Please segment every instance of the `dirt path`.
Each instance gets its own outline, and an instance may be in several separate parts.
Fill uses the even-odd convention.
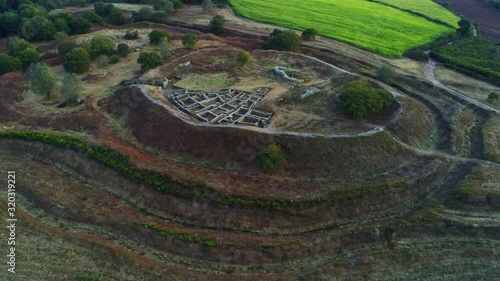
[[[500,110],[494,107],[484,103],[480,101],[469,97],[461,93],[446,86],[437,80],[435,76],[435,69],[438,63],[430,57],[428,62],[425,66],[424,70],[424,74],[427,80],[436,86],[446,91],[450,94],[458,97],[461,99],[478,106],[486,110],[496,112],[494,113],[500,114]]]

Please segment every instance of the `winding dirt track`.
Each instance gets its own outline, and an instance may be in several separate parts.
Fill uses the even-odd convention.
[[[452,95],[456,96],[468,102],[478,106],[486,110],[495,112],[496,114],[500,114],[500,110],[496,108],[475,99],[473,99],[461,93],[446,86],[437,80],[435,76],[435,69],[437,65],[437,62],[431,58],[429,58],[428,62],[425,66],[424,70],[424,74],[427,80],[434,84],[436,86],[446,91]]]

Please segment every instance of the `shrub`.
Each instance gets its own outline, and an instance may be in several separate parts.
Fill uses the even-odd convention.
[[[75,17],[69,24],[69,26],[71,30],[71,34],[83,34],[88,33],[90,32],[92,27],[92,23],[86,19],[81,17]]]
[[[53,92],[57,84],[57,77],[51,67],[46,64],[36,64],[31,67],[28,72],[28,77],[31,83],[31,87],[32,91],[36,94],[45,96],[46,98],[50,98],[50,96]]]
[[[167,38],[165,37],[160,40],[159,47],[160,53],[163,59],[167,58],[171,53],[171,49]]]
[[[127,21],[127,17],[125,13],[120,9],[115,7],[113,7],[110,12],[108,17],[111,22],[112,23],[116,25],[122,25],[126,23]]]
[[[17,56],[23,51],[29,48],[33,48],[33,45],[26,41],[26,40],[18,38],[16,38],[10,42],[8,46],[8,51],[9,55],[16,57]]]
[[[341,112],[354,119],[361,119],[371,114],[379,113],[383,109],[389,107],[394,101],[392,94],[382,89],[373,88],[369,86],[367,81],[363,80],[358,80],[347,85],[339,96]]]
[[[236,61],[239,66],[245,66],[250,60],[251,56],[249,52],[245,51],[240,51],[238,54]]]
[[[52,39],[57,30],[56,29],[52,22],[49,21],[46,17],[40,16],[36,16],[29,19],[24,20],[20,27],[20,31],[19,35],[26,39],[30,41],[41,40],[45,40]]]
[[[105,4],[101,2],[98,2],[94,4],[94,10],[96,14],[102,17],[106,17],[108,15],[106,11],[106,6]]]
[[[141,69],[146,70],[154,68],[160,65],[161,64],[161,60],[159,55],[155,52],[142,52],[139,56],[137,60],[138,63],[141,64]]]
[[[69,103],[68,104],[72,105],[76,105],[82,89],[80,82],[75,74],[69,73],[65,73],[63,77],[61,89],[61,93],[64,98],[64,100]]]
[[[90,10],[87,10],[83,12],[82,16],[87,20],[92,23],[97,23],[102,26],[105,26],[106,24],[105,20],[100,16],[96,13]]]
[[[487,101],[491,103],[493,103],[499,99],[500,97],[500,95],[496,93],[492,92],[488,95]]]
[[[147,7],[143,7],[137,12],[133,14],[134,21],[138,22],[143,21],[150,21],[152,17],[153,13],[153,11],[152,9]]]
[[[41,56],[37,51],[35,48],[30,47],[20,52],[17,57],[21,60],[22,64],[22,67],[26,68],[27,67],[33,63],[35,63],[39,61],[41,57]]]
[[[115,64],[119,62],[119,60],[120,60],[118,55],[112,55],[109,59],[109,64]]]
[[[67,33],[65,34],[70,33],[71,30],[69,26],[68,21],[67,21],[63,18],[57,18],[53,20],[53,23],[57,31]]]
[[[115,45],[111,38],[105,35],[100,34],[93,37],[91,41],[91,47],[92,51],[96,56],[103,55],[109,55],[113,54],[115,49]]]
[[[395,76],[395,70],[393,67],[386,65],[384,65],[384,66],[378,69],[376,73],[376,75],[377,79],[387,84],[391,84],[392,83]]]
[[[152,44],[159,44],[161,39],[165,37],[169,40],[170,40],[170,36],[168,32],[164,30],[156,29],[152,31],[151,31],[148,36],[149,38],[149,43]]]
[[[21,69],[22,63],[20,59],[7,55],[9,54],[4,53],[0,53],[0,75],[4,74],[5,73],[15,71]]]
[[[191,33],[188,33],[182,37],[182,44],[187,48],[191,49],[195,48],[196,45],[198,41],[198,39],[195,35]]]
[[[221,15],[217,15],[210,21],[209,26],[212,33],[217,34],[221,34],[224,28],[223,27],[226,22],[226,19]]]
[[[284,154],[281,150],[279,146],[272,144],[261,150],[257,155],[257,159],[261,166],[266,170],[274,170],[280,167],[285,164],[286,160],[286,158]]]
[[[126,38],[124,39],[130,40],[134,40],[139,38],[139,35],[138,30],[127,30],[124,37]]]
[[[117,47],[117,52],[118,56],[125,57],[130,53],[130,49],[129,45],[128,45],[124,43],[119,43]]]
[[[90,55],[89,55],[88,51],[83,48],[79,47],[76,47],[66,54],[65,58],[64,67],[66,71],[73,73],[82,73],[88,70],[89,67],[91,63]]]
[[[302,39],[307,41],[314,40],[315,38],[318,34],[317,30],[313,28],[308,28],[303,31],[301,37]]]
[[[60,44],[65,41],[68,36],[67,33],[61,31],[57,32],[54,36],[54,40],[59,44]]]
[[[203,0],[202,4],[201,2],[201,7],[203,11],[208,11],[212,9],[213,9],[214,6],[212,1],[210,0]]]
[[[283,31],[275,29],[267,40],[264,44],[264,49],[272,49],[282,51],[297,51],[300,49],[300,45],[302,41],[300,37],[293,31],[289,30]]]

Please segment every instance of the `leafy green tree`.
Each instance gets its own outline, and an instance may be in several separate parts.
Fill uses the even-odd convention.
[[[65,57],[64,67],[66,71],[73,73],[82,73],[88,70],[89,67],[91,63],[90,55],[89,55],[88,51],[83,48],[79,47],[76,47],[67,53]]]
[[[193,49],[196,47],[198,40],[198,38],[192,33],[188,33],[182,37],[182,43],[186,48]]]
[[[119,43],[117,47],[117,54],[121,57],[125,57],[130,53],[130,49],[129,45],[128,45],[124,43]]]
[[[76,75],[72,73],[65,73],[63,77],[61,89],[61,93],[67,103],[71,105],[76,105],[83,89],[81,85],[80,81]]]
[[[36,16],[29,19],[24,20],[20,27],[20,31],[19,35],[28,40],[28,41],[43,40],[52,39],[55,33],[56,33],[56,29],[54,25],[45,17],[41,16]]]
[[[154,12],[151,17],[151,19],[150,21],[158,23],[164,23],[164,24],[168,22],[169,14],[162,11],[163,12]]]
[[[24,19],[32,18],[38,16],[46,17],[47,13],[44,7],[35,3],[27,2],[18,7],[18,11],[20,16]]]
[[[242,67],[246,65],[250,60],[251,56],[249,52],[245,51],[240,51],[236,59],[237,64]]]
[[[173,0],[171,1],[173,5],[175,10],[179,10],[183,8],[183,5],[181,1],[179,0]]]
[[[272,144],[266,147],[260,151],[257,155],[257,159],[261,166],[266,170],[275,170],[279,168],[285,164],[286,160],[286,158],[284,154],[281,150],[279,146]]]
[[[54,25],[54,26],[58,32],[63,32],[67,34],[71,32],[71,30],[67,21],[63,18],[56,18],[52,21]]]
[[[471,34],[472,29],[472,25],[470,21],[466,19],[462,18],[459,22],[459,27],[456,32],[457,32],[457,34],[463,37],[465,37]]]
[[[7,55],[9,54],[4,53],[0,53],[0,75],[2,75],[5,73],[15,71],[21,69],[22,63],[20,59]]]
[[[106,4],[105,4],[101,2],[96,2],[94,5],[94,10],[96,14],[102,17],[106,17],[108,14],[106,10]]]
[[[318,34],[317,30],[313,28],[307,28],[309,29],[305,29],[302,33],[301,38],[306,41],[314,40],[315,38]]]
[[[87,20],[92,23],[96,23],[102,26],[105,26],[106,24],[104,18],[103,18],[93,11],[89,10],[87,10],[83,12],[82,16]]]
[[[212,0],[203,0],[202,4],[201,2],[201,7],[203,11],[208,11],[214,8],[214,4],[213,4]]]
[[[49,99],[51,95],[54,91],[56,87],[57,83],[57,77],[51,67],[46,64],[39,63],[33,65],[33,67],[29,69],[28,73],[28,77],[31,83],[31,89],[35,94],[42,95]]]
[[[174,5],[171,1],[167,0],[160,0],[154,4],[153,8],[156,10],[161,10],[168,14],[170,14],[175,10]]]
[[[115,45],[111,38],[105,35],[101,34],[94,36],[91,40],[91,47],[92,51],[96,56],[103,55],[109,55],[113,54],[115,49]]]
[[[121,9],[114,7],[110,12],[108,17],[111,22],[112,23],[116,25],[122,25],[126,23],[127,21],[128,20],[126,15]]]
[[[385,65],[383,66],[377,70],[376,75],[377,79],[387,84],[391,84],[393,81],[396,75],[395,70],[392,66]]]
[[[264,44],[264,49],[272,49],[282,51],[292,51],[294,52],[299,50],[302,42],[301,38],[293,31],[289,30],[283,31],[276,29],[273,32]]]
[[[224,24],[227,22],[224,16],[220,15],[216,15],[210,22],[209,25],[211,32],[218,35],[222,33],[224,29]]]
[[[125,35],[125,39],[130,40],[134,40],[139,38],[139,34],[137,30],[127,30]]]
[[[139,56],[137,60],[138,63],[141,64],[141,69],[146,70],[154,68],[160,65],[161,65],[161,60],[159,55],[155,52],[142,52]]]
[[[153,11],[151,8],[147,7],[142,7],[138,12],[133,14],[134,21],[138,22],[143,21],[149,21],[152,19]]]
[[[499,99],[500,97],[500,95],[496,93],[492,92],[488,95],[487,101],[491,103],[493,103]]]
[[[17,56],[23,51],[29,48],[34,48],[32,44],[23,39],[19,38],[15,38],[9,43],[8,47],[8,51],[9,55],[16,57]]]
[[[54,36],[54,40],[59,44],[60,44],[65,41],[68,37],[68,35],[64,32],[61,31],[57,32]]]
[[[339,97],[341,111],[348,116],[354,119],[361,119],[369,115],[377,113],[393,104],[394,100],[393,96],[388,92],[382,89],[373,88],[369,86],[367,81],[363,80],[360,80],[349,83],[343,90]]]
[[[156,30],[151,31],[148,36],[149,38],[149,43],[152,44],[159,44],[161,39],[162,38],[166,38],[169,40],[170,40],[170,36],[168,32],[164,30],[158,29],[154,29]]]
[[[159,48],[162,59],[164,59],[170,56],[171,52],[171,48],[168,40],[165,36],[163,39],[162,37],[159,44]]]
[[[30,47],[20,52],[17,57],[21,60],[22,64],[22,67],[27,67],[33,63],[40,61],[41,57],[41,56],[37,51],[35,48]]]
[[[70,23],[69,21],[69,25],[71,32],[71,34],[83,34],[88,33],[90,32],[92,27],[92,23],[86,19],[82,17],[75,17]]]
[[[12,33],[16,33],[18,30],[19,26],[21,23],[21,18],[15,11],[11,10],[0,14],[0,29],[4,31],[5,34]]]

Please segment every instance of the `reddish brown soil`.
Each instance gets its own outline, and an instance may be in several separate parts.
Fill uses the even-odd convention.
[[[487,38],[500,42],[500,10],[494,8],[483,0],[449,0],[450,6],[452,10],[474,21],[479,24],[479,34]]]
[[[23,91],[27,89],[28,85],[26,80],[21,73],[14,73],[10,72],[0,76],[0,121],[11,121],[16,119],[20,116],[18,110],[15,103],[24,100],[22,95]]]

